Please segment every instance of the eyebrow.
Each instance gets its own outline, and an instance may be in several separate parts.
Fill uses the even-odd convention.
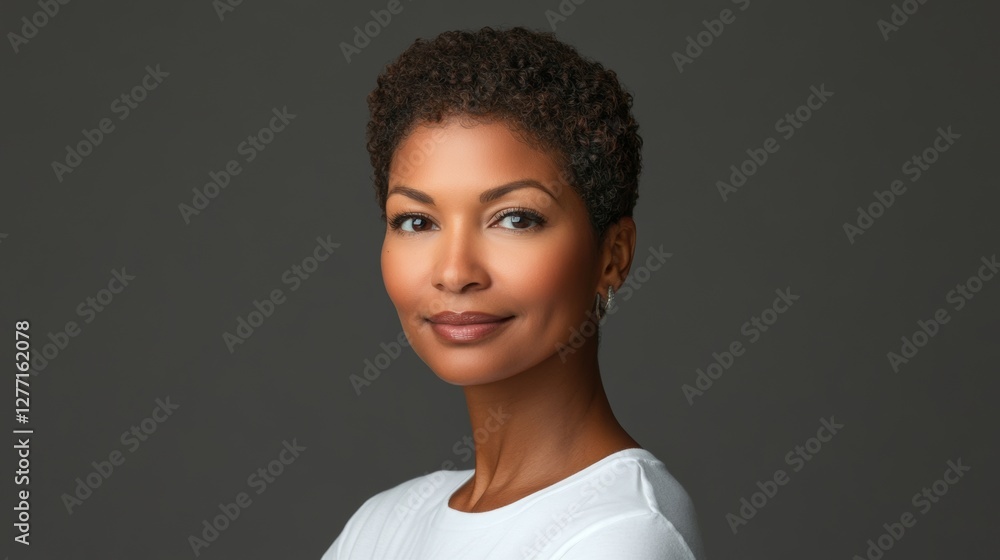
[[[543,191],[559,204],[558,199],[551,193],[538,181],[531,179],[522,179],[491,188],[485,191],[480,195],[479,199],[482,204],[488,203],[498,199],[510,192],[524,188],[536,188]],[[436,204],[431,196],[421,191],[405,185],[396,185],[389,190],[387,197],[393,194],[401,194],[420,202],[428,204],[432,206]]]

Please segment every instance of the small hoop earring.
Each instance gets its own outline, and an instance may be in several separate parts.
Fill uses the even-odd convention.
[[[610,284],[608,287],[608,292],[607,303],[602,306],[601,296],[597,293],[597,297],[595,310],[595,314],[599,320],[604,318],[613,304],[614,298],[614,290]]]

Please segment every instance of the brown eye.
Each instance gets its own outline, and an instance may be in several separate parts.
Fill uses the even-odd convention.
[[[389,223],[392,230],[397,230],[402,234],[413,234],[426,231],[424,228],[428,226],[432,223],[429,218],[420,214],[410,213],[402,213],[394,216]],[[407,222],[412,222],[410,230],[404,226]]]
[[[498,218],[501,224],[506,221],[514,227],[506,227],[502,228],[521,231],[526,231],[542,227],[546,222],[545,218],[536,212],[526,209],[519,209],[515,208],[503,212]]]
[[[421,231],[421,228],[427,225],[428,221],[424,218],[418,216],[412,218],[412,228],[416,231]]]

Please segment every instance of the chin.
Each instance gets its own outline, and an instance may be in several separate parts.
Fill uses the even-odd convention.
[[[484,384],[499,381],[512,376],[526,368],[510,362],[510,355],[508,351],[485,350],[481,347],[447,347],[434,340],[432,349],[414,347],[414,351],[429,368],[442,380],[452,385],[467,386]]]
[[[490,383],[506,379],[516,373],[507,365],[501,365],[491,361],[471,356],[467,359],[452,359],[447,356],[438,355],[436,360],[425,361],[438,378],[450,384],[458,386],[470,386]]]

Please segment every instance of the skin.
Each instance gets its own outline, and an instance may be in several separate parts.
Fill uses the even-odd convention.
[[[475,471],[473,477],[450,497],[449,507],[462,512],[482,512],[502,507],[549,486],[615,452],[641,446],[622,428],[612,411],[600,377],[596,335],[586,337],[583,345],[570,352],[570,337],[593,318],[596,293],[605,301],[609,284],[617,291],[627,276],[634,255],[636,226],[629,216],[612,225],[602,241],[594,235],[583,199],[562,180],[556,157],[525,142],[501,122],[475,124],[452,116],[441,124],[417,127],[398,147],[390,167],[386,209],[389,221],[398,213],[419,212],[425,216],[406,216],[398,231],[387,226],[381,256],[383,281],[414,351],[443,381],[463,387],[475,440]],[[426,318],[443,311],[478,311],[513,318],[505,327],[474,343],[456,343],[440,338]],[[490,188],[526,178],[537,180],[546,189],[520,188],[483,205],[479,194]],[[522,215],[496,217],[501,211],[516,207],[529,208],[547,220],[540,228],[532,218]],[[399,190],[404,185],[432,197],[434,205],[419,201]]]

